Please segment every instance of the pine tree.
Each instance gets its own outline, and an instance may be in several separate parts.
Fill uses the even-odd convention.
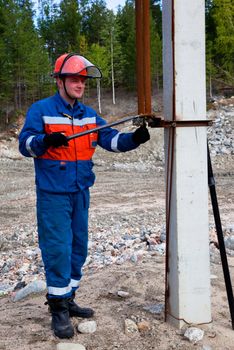
[[[63,0],[60,4],[60,10],[59,17],[57,20],[55,29],[59,35],[57,36],[56,51],[60,54],[66,52],[66,51],[71,52],[78,52],[80,44],[81,20],[81,15],[79,11],[78,0]]]
[[[162,2],[157,0],[158,1],[150,1],[150,27],[151,49],[151,64],[152,86],[156,88],[157,93],[162,86],[162,73],[163,75],[162,68],[162,12],[160,4]]]
[[[54,62],[58,56],[66,52],[79,52],[80,48],[81,22],[81,16],[79,8],[78,0],[62,0],[59,6],[42,2],[41,9],[41,14],[38,23],[40,34],[46,43],[48,49],[51,62]]]
[[[215,47],[215,51],[217,56],[218,62],[222,67],[225,70],[231,74],[233,78],[234,68],[234,2],[231,0],[214,0],[214,5],[212,11],[212,15],[215,25],[216,30]]]
[[[0,2],[1,20],[1,48],[0,59],[1,63],[0,82],[0,103],[8,116],[9,112],[23,109],[30,101],[43,97],[49,90],[49,86],[43,77],[48,76],[50,67],[46,53],[35,28],[33,18],[32,2],[28,0],[20,1],[8,0]]]
[[[135,20],[135,14],[134,1],[130,0],[127,0],[124,7],[120,9],[117,13],[116,20],[116,24],[118,29],[117,32],[117,39],[120,44],[121,42],[122,54],[121,60],[122,64],[122,84],[131,89],[135,89],[136,83],[136,51]]]
[[[57,30],[57,22],[59,18],[59,9],[58,4],[54,4],[52,0],[40,0],[39,17],[37,18],[37,22],[39,34],[45,43],[50,60],[51,64],[54,62],[58,55],[57,52],[57,41],[58,43],[60,33]]]
[[[102,34],[103,30],[105,30],[108,20],[109,12],[106,7],[106,2],[102,0],[95,0],[91,1],[81,1],[82,5],[80,6],[81,10],[82,18],[82,32],[86,37],[89,45],[96,44],[103,45],[103,41]]]
[[[233,59],[234,55],[234,5],[232,0],[206,0],[206,54],[207,78],[210,89],[210,94],[212,97],[213,83],[214,80],[216,86],[219,87],[226,85],[233,88],[234,82],[233,75],[234,77],[234,63]]]

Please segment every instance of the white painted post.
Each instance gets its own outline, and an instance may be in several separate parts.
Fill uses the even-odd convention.
[[[210,280],[209,249],[208,218],[207,146],[206,141],[206,127],[177,127],[175,131],[174,157],[173,166],[171,200],[168,245],[168,290],[166,320],[179,328],[186,323],[190,324],[211,323]],[[163,35],[164,111],[165,120],[206,120],[205,58],[205,0],[163,0]],[[169,131],[165,129],[165,152],[167,165],[169,138]]]

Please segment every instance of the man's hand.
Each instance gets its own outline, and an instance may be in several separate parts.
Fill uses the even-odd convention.
[[[144,143],[148,141],[150,139],[150,135],[148,129],[147,130],[146,126],[141,126],[137,129],[136,129],[132,136],[134,142],[139,145]]]
[[[55,147],[64,146],[68,146],[68,141],[66,137],[66,136],[61,133],[57,132],[49,134],[46,134],[43,140],[44,144],[48,147],[52,147],[51,146]]]

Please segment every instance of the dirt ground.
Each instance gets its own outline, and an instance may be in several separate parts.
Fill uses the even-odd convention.
[[[157,350],[177,349],[184,350],[196,349],[229,350],[233,349],[234,333],[232,329],[221,263],[211,263],[211,274],[217,276],[211,280],[212,306],[212,324],[200,326],[205,332],[203,340],[194,345],[184,338],[181,331],[164,322],[164,314],[156,315],[144,309],[146,305],[164,303],[165,267],[165,256],[154,255],[149,259],[143,259],[135,263],[128,261],[121,265],[110,265],[98,270],[86,268],[77,299],[80,305],[88,305],[94,308],[96,312],[94,318],[97,323],[97,331],[92,334],[80,334],[76,332],[74,338],[63,342],[83,344],[87,350]],[[143,153],[148,154],[153,147],[161,147],[162,137],[155,131],[151,131],[152,145],[147,144],[140,150],[123,155],[115,155],[99,150],[95,159],[95,171],[97,178],[96,184],[91,191],[92,197],[90,212],[90,220],[94,219],[106,224],[106,229],[113,224],[113,219],[128,217],[129,222],[137,216],[144,216],[144,222],[152,224],[152,219],[159,225],[163,225],[165,221],[165,207],[164,170],[162,162],[155,159],[155,168],[144,171],[144,166],[140,167],[138,162]],[[10,294],[0,298],[0,350],[54,350],[61,340],[53,336],[50,327],[50,318],[45,302],[45,292],[38,295],[31,295],[21,301],[13,302]],[[17,153],[15,141],[11,141],[11,146],[15,151],[15,157],[1,159],[0,177],[1,223],[1,231],[9,232],[11,227],[35,224],[35,201],[33,168],[31,160],[22,159]],[[234,222],[233,213],[233,166],[229,157],[224,161],[216,161],[214,169],[216,175],[218,196],[221,215],[224,226]],[[131,334],[125,334],[124,327],[124,322],[128,317],[137,322],[144,320],[149,321],[150,326],[149,330]],[[234,282],[234,257],[229,256],[228,260],[232,279]],[[120,298],[115,295],[120,289],[129,292],[129,298]],[[210,223],[213,223],[211,207],[209,209]],[[81,320],[73,319],[73,324],[77,325]],[[146,164],[150,162],[147,157]]]

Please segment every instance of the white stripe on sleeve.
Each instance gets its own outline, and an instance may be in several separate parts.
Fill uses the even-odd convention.
[[[112,138],[111,143],[111,149],[115,152],[120,152],[118,149],[118,140],[121,133],[120,131],[119,133],[118,133]]]
[[[29,137],[26,141],[26,148],[29,153],[32,157],[37,157],[37,156],[33,151],[30,145],[32,140],[35,136],[33,135]]]

